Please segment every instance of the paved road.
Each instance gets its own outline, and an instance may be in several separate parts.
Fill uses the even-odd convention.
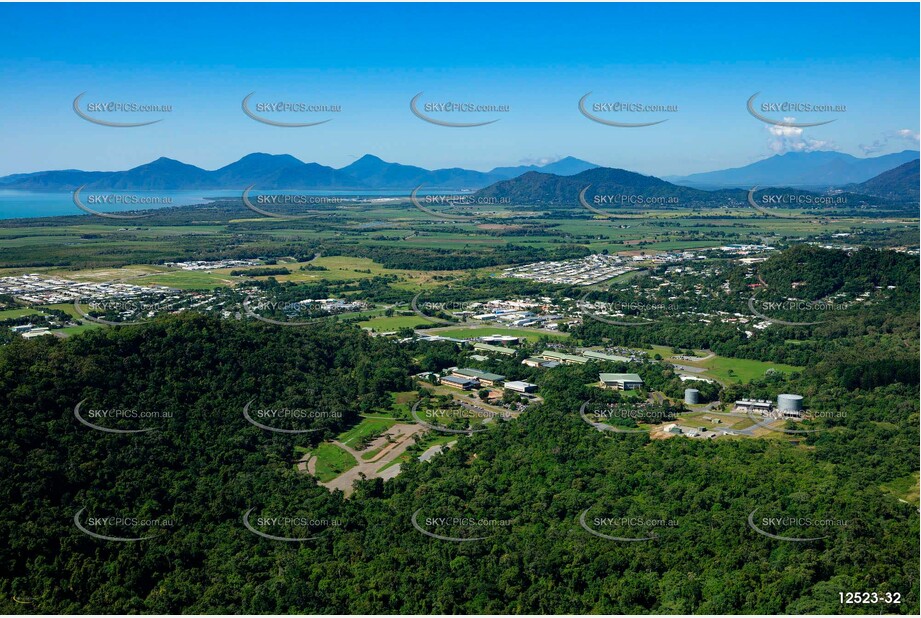
[[[455,440],[443,445],[434,445],[430,447],[424,452],[417,458],[421,461],[428,461],[436,455],[453,446],[458,442]]]

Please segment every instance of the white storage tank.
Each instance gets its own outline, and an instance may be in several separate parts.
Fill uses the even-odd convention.
[[[803,410],[803,398],[801,395],[793,394],[779,394],[777,398],[777,404],[779,411],[786,412],[801,413]]]
[[[700,393],[698,389],[687,388],[689,389],[685,389],[684,395],[684,399],[685,403],[690,404],[698,404],[700,401]]]

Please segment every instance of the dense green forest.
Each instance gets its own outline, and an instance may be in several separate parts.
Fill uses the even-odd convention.
[[[755,395],[781,387],[828,397],[848,413],[798,445],[778,440],[652,440],[646,435],[611,435],[596,431],[579,418],[579,406],[590,398],[611,396],[585,386],[598,378],[594,365],[559,367],[538,376],[546,403],[513,420],[460,440],[454,448],[430,462],[410,461],[393,481],[363,480],[349,501],[294,470],[295,446],[313,445],[355,422],[357,414],[387,404],[390,392],[409,389],[408,374],[419,369],[414,350],[337,323],[288,329],[184,314],[143,325],[101,330],[66,339],[19,340],[0,348],[0,390],[3,394],[0,574],[0,610],[7,612],[120,613],[523,613],[839,613],[839,591],[901,592],[901,606],[848,605],[846,611],[912,613],[918,610],[918,509],[885,492],[882,485],[917,472],[918,384],[895,382],[863,389],[818,371],[784,378],[778,374],[742,388]],[[821,541],[785,542],[755,534],[745,519],[756,509],[762,514],[820,517],[848,523],[827,529]],[[594,536],[580,526],[579,517],[587,508],[590,516],[636,516],[671,522],[650,541],[623,543]],[[462,516],[507,522],[472,542],[448,542],[422,534],[412,525],[414,512],[425,518]],[[328,411],[310,422],[314,433],[286,434],[265,431],[247,422],[241,410],[252,399],[258,406]],[[108,427],[155,429],[138,435],[93,431],[75,419],[74,406],[83,400],[84,406],[170,412],[169,418],[97,420]],[[132,543],[92,538],[74,526],[78,512],[84,519],[120,516],[154,520],[145,529],[106,525],[95,529],[110,536],[155,538]],[[242,524],[251,508],[253,516],[310,518],[310,525],[263,528],[272,533],[312,540],[282,543],[255,535]],[[649,378],[666,385],[671,378],[664,366]],[[803,531],[774,530],[795,537]]]

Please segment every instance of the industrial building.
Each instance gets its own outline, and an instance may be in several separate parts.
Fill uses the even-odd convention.
[[[522,381],[509,381],[504,384],[504,387],[508,390],[516,392],[525,393],[529,393],[533,392],[537,390],[537,386],[538,385]]]
[[[452,369],[452,375],[458,377],[476,380],[481,384],[489,386],[492,386],[505,380],[505,376],[488,372],[467,368]]]
[[[479,384],[478,380],[453,375],[440,377],[440,383],[451,387],[463,390],[469,390],[477,387]]]
[[[559,352],[549,351],[544,351],[540,356],[545,359],[556,361],[562,364],[585,364],[589,359],[583,356],[578,356]]]
[[[592,359],[614,362],[631,362],[630,358],[623,356],[609,354],[591,350],[585,350],[581,352],[582,356]]]
[[[515,349],[478,342],[473,345],[475,350],[485,352],[512,356],[516,353]]]
[[[549,368],[557,367],[561,364],[556,361],[547,360],[539,358],[530,357],[523,360],[522,364],[532,367]]]
[[[773,409],[773,403],[769,400],[752,400],[744,399],[735,401],[735,410],[743,412],[758,412],[762,414],[769,414]]]
[[[633,390],[643,386],[643,380],[638,374],[632,373],[599,373],[599,379],[604,389],[617,390]]]
[[[479,341],[486,344],[496,344],[513,345],[519,343],[520,339],[519,337],[507,335],[494,334],[486,336],[479,337]]]

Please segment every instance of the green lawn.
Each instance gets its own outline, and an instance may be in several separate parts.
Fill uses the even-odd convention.
[[[322,443],[313,450],[313,454],[317,457],[316,468],[316,476],[320,482],[328,482],[355,466],[357,463],[352,455],[332,443]]]
[[[61,333],[70,336],[82,333],[90,330],[105,327],[101,324],[89,322],[85,322],[81,325],[61,328],[52,332]]]
[[[774,363],[743,359],[727,358],[717,356],[700,364],[708,369],[705,375],[710,375],[721,381],[728,382],[740,381],[744,383],[764,376],[766,371],[770,369],[787,374],[796,371],[801,371],[803,367],[797,367],[778,363]]]
[[[238,282],[242,281],[242,278],[235,278],[216,272],[177,270],[146,276],[133,282],[142,285],[161,285],[179,289],[210,289],[221,287],[231,286]]]
[[[82,320],[83,319],[77,311],[72,303],[62,303],[58,304],[47,305],[51,309],[56,309],[61,311],[67,314],[73,318]]]
[[[396,331],[402,328],[413,328],[431,323],[423,318],[416,316],[394,316],[390,317],[383,316],[370,319],[365,321],[359,322],[359,326],[365,328],[370,328],[377,332],[385,332]]]
[[[384,432],[396,423],[396,421],[387,419],[366,417],[356,425],[338,436],[338,440],[344,444],[357,449],[361,439],[371,434],[376,433]]]
[[[717,356],[701,361],[691,361],[673,358],[674,350],[670,346],[654,345],[647,348],[651,357],[658,353],[664,360],[677,364],[705,368],[706,372],[698,375],[702,377],[709,377],[725,383],[740,382],[745,383],[764,376],[766,372],[770,369],[786,374],[796,371],[802,371],[803,368],[784,364]],[[705,357],[708,353],[701,350],[694,350],[695,354],[700,357]]]
[[[549,333],[532,329],[510,328],[482,326],[477,325],[472,327],[453,327],[430,329],[426,329],[426,333],[436,334],[438,335],[457,338],[473,338],[496,334],[522,337],[532,342],[536,342],[541,336],[546,336],[552,339],[562,340],[568,337],[568,333]]]
[[[0,320],[12,319],[22,317],[28,315],[39,315],[40,313],[37,309],[29,308],[23,308],[21,309],[11,309],[0,311]]]

